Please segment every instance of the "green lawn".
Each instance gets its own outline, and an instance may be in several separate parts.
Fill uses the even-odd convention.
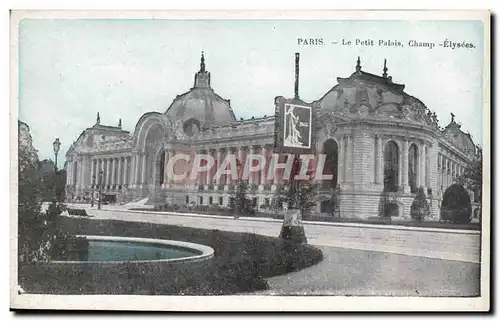
[[[62,217],[60,223],[66,231],[77,234],[159,238],[191,242],[207,245],[214,249],[215,255],[211,262],[203,269],[194,272],[188,269],[177,269],[173,268],[154,270],[158,268],[147,264],[127,264],[116,268],[116,270],[103,269],[98,266],[66,269],[63,265],[50,268],[42,264],[19,266],[19,283],[29,293],[80,294],[136,294],[159,295],[204,295],[213,294],[226,295],[266,289],[268,285],[264,278],[300,270],[315,264],[324,259],[321,250],[309,245],[294,245],[277,238],[245,233],[239,233],[146,223],[100,220],[77,219]]]

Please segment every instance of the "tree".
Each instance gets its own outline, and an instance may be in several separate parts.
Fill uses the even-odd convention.
[[[450,221],[454,223],[470,223],[472,216],[472,209],[469,195],[462,184],[453,184],[445,191],[441,205],[441,219],[445,221]]]
[[[275,211],[277,211],[282,208],[282,204],[284,197],[283,193],[284,191],[284,187],[282,184],[278,184],[277,186],[276,184],[276,190],[275,190],[273,198],[271,202],[271,209]]]
[[[38,169],[38,157],[35,150],[20,145],[18,156],[18,253],[19,263],[39,261],[43,261],[48,259],[46,248],[51,239],[44,227],[44,218],[41,214],[40,179]]]
[[[415,198],[412,203],[411,206],[411,210],[410,214],[412,218],[418,221],[422,221],[431,214],[430,213],[429,205],[426,199],[423,188],[421,186],[417,191]]]
[[[58,201],[64,200],[65,196],[66,172],[65,170],[55,170],[55,164],[50,160],[44,160],[39,162],[38,161],[38,166],[39,174],[41,181],[40,192],[41,190],[41,197],[43,201],[51,201],[55,196]]]
[[[473,191],[475,196],[475,201],[482,203],[482,176],[483,178],[482,163],[483,159],[482,155],[482,151],[480,147],[474,158],[473,162],[466,167],[463,174],[457,178],[457,183],[463,185],[467,189]]]
[[[292,181],[289,186],[287,191],[286,200],[288,203],[289,208],[296,208],[300,209],[301,216],[306,217],[310,215],[312,210],[316,205],[316,195],[319,184],[313,183],[312,179],[308,181]]]
[[[235,187],[232,199],[229,204],[231,208],[235,214],[235,216],[244,215],[254,214],[255,210],[254,209],[253,203],[251,199],[247,198],[248,183],[240,179]]]

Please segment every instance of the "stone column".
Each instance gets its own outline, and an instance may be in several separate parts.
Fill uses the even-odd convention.
[[[251,172],[250,171],[248,180],[249,184],[254,184],[254,180],[255,176],[253,172]],[[251,155],[255,154],[255,148],[252,144],[251,148],[250,146],[249,155]],[[252,163],[249,163],[249,169],[252,165]]]
[[[446,187],[450,186],[451,184],[451,180],[453,169],[453,161],[452,163],[451,159],[448,159],[449,164],[448,165],[448,184],[447,182]]]
[[[261,154],[263,158],[263,163],[261,163],[262,169],[261,167],[260,176],[260,185],[265,185],[266,181],[266,166],[267,160],[266,145],[262,145],[261,148]]]
[[[146,177],[147,161],[147,157],[146,153],[142,153],[141,176],[141,184],[140,182],[141,187],[145,185],[146,185],[147,181]]]
[[[212,185],[213,183],[213,175],[212,170],[213,172],[213,167],[206,171],[207,179],[207,185]],[[214,155],[214,149],[209,148],[207,151],[207,156],[213,157]]]
[[[168,187],[168,177],[167,166],[169,159],[168,151],[166,150],[163,151],[164,155],[164,164],[163,169],[164,167],[163,176],[163,183],[162,187],[164,188]]]
[[[67,171],[66,178],[66,186],[70,185],[70,175],[71,167],[70,169],[71,163],[72,162],[68,161],[66,171]]]
[[[222,162],[221,157],[221,153],[220,148],[217,148],[216,151],[216,157],[214,167],[215,165],[215,173],[217,172]],[[217,185],[217,189],[221,189],[219,185],[221,184],[221,180],[220,177],[216,177],[215,180],[215,184]]]
[[[111,176],[110,174],[111,170],[111,159],[109,158],[107,159],[106,160],[107,164],[106,169],[106,185],[108,186],[108,190],[109,188]]]
[[[115,182],[116,176],[115,177],[116,166],[116,158],[112,158],[111,169],[111,188],[115,189],[116,180]]]
[[[342,135],[339,140],[338,165],[338,181],[339,185],[344,182],[345,178],[344,173],[345,175],[344,166],[345,168],[344,157],[345,151],[344,140],[344,136]],[[321,152],[324,153],[324,152],[325,151]]]
[[[79,161],[77,161],[77,185],[78,189],[81,189],[82,187],[82,162],[81,157],[79,157]]]
[[[352,139],[350,135],[347,135],[346,138],[347,143],[346,144],[346,156],[345,177],[345,181],[348,182],[352,183],[352,171],[353,167],[352,160],[352,150],[353,152],[352,145]]]
[[[72,180],[73,168],[72,161],[69,161],[68,166],[68,173],[67,177],[68,183],[66,184],[72,186],[73,184],[72,185]]]
[[[122,174],[123,168],[122,157],[119,157],[118,160],[118,164],[117,181],[117,186],[121,186],[123,183],[123,177],[122,179],[123,172]]]
[[[167,156],[169,160],[173,158],[175,154],[176,153],[172,150],[168,150]],[[170,186],[171,182],[172,184],[172,179],[171,177],[167,175],[167,186]],[[172,170],[174,170],[174,167],[172,167]]]
[[[445,165],[444,170],[444,179],[443,194],[446,189],[448,185],[449,177],[448,170],[449,172],[449,161],[445,155],[444,159],[444,163]]]
[[[140,152],[135,155],[134,178],[134,184],[137,188],[140,184],[140,176],[141,164],[142,156]]]
[[[89,187],[92,188],[92,179],[93,181],[92,177],[93,177],[95,172],[94,169],[95,160],[93,159],[91,159],[91,166],[90,181]]]
[[[432,145],[428,146],[426,155],[428,159],[427,166],[427,186],[431,188],[432,195],[429,199],[431,210],[431,215],[430,219],[435,220],[439,220],[439,202],[438,197],[440,189],[438,182],[442,174],[441,170],[442,169],[438,170],[438,157],[437,142],[432,142]],[[439,167],[441,168],[441,164]]]
[[[122,184],[125,186],[129,185],[130,180],[128,178],[129,173],[128,170],[128,157],[125,157],[123,160],[124,164],[123,165],[123,180]]]
[[[237,160],[237,164],[238,162],[239,161],[243,169],[244,167],[245,160],[244,162],[243,157],[243,151],[244,147],[243,146],[239,146],[241,147],[238,147]],[[241,174],[243,173],[242,171]],[[275,180],[276,182],[276,179]]]
[[[427,182],[426,181],[426,146],[427,145],[423,144],[421,146],[420,169],[420,186],[418,187],[423,187],[424,189],[424,193],[427,194],[426,191]]]
[[[131,162],[130,181],[130,185],[132,185],[132,187],[136,187],[137,183],[138,163],[138,155],[136,154],[132,154],[131,158]]]
[[[405,193],[409,193],[410,192],[410,188],[408,184],[408,146],[409,144],[408,139],[405,139],[404,142],[402,154],[403,159],[402,164],[402,185]]]
[[[377,183],[379,184],[383,184],[384,166],[384,165],[383,144],[381,135],[378,135],[377,138]]]

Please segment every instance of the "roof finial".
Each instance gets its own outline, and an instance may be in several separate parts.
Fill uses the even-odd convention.
[[[201,56],[200,71],[201,72],[205,72],[205,62],[204,53],[202,50]]]
[[[384,59],[384,63],[383,74],[383,78],[387,78],[388,74],[387,73],[388,69],[386,65],[386,59]]]
[[[359,71],[357,72],[361,71],[361,64],[360,57],[358,56],[356,68],[356,71]]]
[[[455,114],[454,113],[450,113],[452,118],[451,121],[452,124],[454,122]]]
[[[98,111],[97,114],[97,118],[96,123],[99,124],[100,124],[100,115]]]
[[[118,126],[121,130],[122,126],[122,121],[120,117],[118,124]]]

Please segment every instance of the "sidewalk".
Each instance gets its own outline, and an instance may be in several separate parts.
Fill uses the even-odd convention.
[[[445,229],[441,228],[414,227],[398,225],[384,225],[364,223],[334,222],[312,221],[301,220],[303,225],[335,226],[338,227],[351,227],[375,229],[390,230],[400,230],[441,233],[458,234],[480,235],[480,231],[474,230]],[[217,219],[234,220],[234,216],[230,216],[195,213],[184,213],[164,211],[132,210],[123,205],[103,205],[100,210],[109,211],[114,211],[134,213],[139,213],[163,215],[170,215],[190,217],[211,218]],[[270,222],[282,224],[280,223],[284,222],[280,219],[261,217],[239,217],[238,220],[245,221]],[[82,208],[91,208],[89,204],[67,204],[70,206]],[[98,207],[94,206],[94,210]]]

